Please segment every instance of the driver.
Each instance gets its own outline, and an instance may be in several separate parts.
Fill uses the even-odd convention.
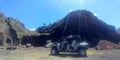
[[[74,40],[72,42],[72,47],[74,48],[76,46],[77,42],[78,41]]]
[[[62,48],[65,49],[66,49],[68,45],[68,41],[64,38],[62,42]]]

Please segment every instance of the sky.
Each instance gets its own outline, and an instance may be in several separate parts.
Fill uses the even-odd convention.
[[[12,17],[19,20],[20,21],[24,24],[26,28],[34,30],[35,29],[44,24],[48,25],[49,24],[57,21],[60,20],[70,12],[72,11],[79,10],[86,10],[90,11],[100,19],[108,24],[115,26],[116,28],[120,27],[120,0],[0,0],[0,12],[2,12],[8,17]]]

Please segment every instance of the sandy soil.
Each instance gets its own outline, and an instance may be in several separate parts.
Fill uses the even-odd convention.
[[[118,49],[114,50],[106,50],[98,51],[91,49],[90,49],[87,51],[88,55],[88,57],[80,57],[75,53],[65,53],[63,52],[59,54],[61,55],[55,56],[51,56],[49,50],[51,49],[48,48],[40,47],[37,47],[33,48],[24,48],[16,50],[0,50],[0,60],[120,60],[120,50],[119,49],[117,50]]]

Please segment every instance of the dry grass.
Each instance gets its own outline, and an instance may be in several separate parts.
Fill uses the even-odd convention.
[[[87,50],[87,55],[100,55],[105,54],[101,51],[99,51],[94,49],[91,49]]]

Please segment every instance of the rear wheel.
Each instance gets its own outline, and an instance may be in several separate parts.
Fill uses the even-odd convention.
[[[50,52],[52,54],[50,55],[55,55],[59,54],[58,49],[54,48],[52,48]]]
[[[80,49],[79,51],[79,55],[83,57],[86,57],[86,50],[84,49]]]

